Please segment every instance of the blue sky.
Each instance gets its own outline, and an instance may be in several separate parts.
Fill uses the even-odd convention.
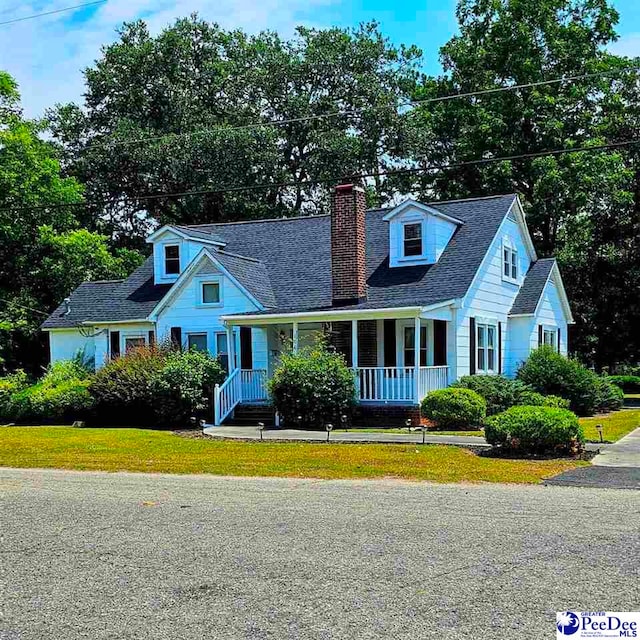
[[[141,17],[148,21],[152,31],[157,32],[176,18],[196,11],[204,18],[218,22],[226,28],[242,28],[250,33],[270,28],[288,37],[298,23],[321,28],[332,26],[352,27],[361,22],[374,19],[381,23],[382,30],[395,43],[417,44],[423,51],[425,71],[438,73],[438,50],[456,31],[455,0],[359,0],[214,0],[109,0],[103,5],[0,27],[0,68],[8,70],[19,82],[26,114],[30,116],[41,115],[45,108],[57,102],[77,101],[81,99],[83,84],[81,71],[99,55],[100,46],[113,40],[116,27],[123,22]],[[617,0],[614,4],[621,16],[619,27],[620,39],[614,46],[616,52],[627,55],[640,55],[640,2],[636,0]],[[30,0],[20,3],[15,0],[0,0],[0,22],[44,11],[49,11],[79,3],[84,0]]]

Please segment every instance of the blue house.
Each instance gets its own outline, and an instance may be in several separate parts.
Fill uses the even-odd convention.
[[[429,391],[444,387],[465,374],[513,375],[532,350],[543,343],[567,354],[567,326],[574,321],[555,259],[538,259],[516,194],[445,202],[424,203],[409,199],[393,208],[366,210],[364,191],[355,185],[339,185],[333,195],[331,214],[326,215],[191,226],[165,225],[148,237],[153,253],[127,280],[82,283],[42,326],[50,335],[51,361],[69,358],[81,350],[94,359],[96,367],[138,345],[169,338],[184,348],[204,349],[220,357],[230,371],[227,380],[216,392],[215,422],[222,423],[241,405],[268,402],[266,383],[285,348],[299,349],[323,332],[356,372],[359,404],[365,417],[415,416],[418,403]]]

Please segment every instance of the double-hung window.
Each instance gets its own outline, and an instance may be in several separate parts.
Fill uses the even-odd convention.
[[[557,347],[557,330],[550,328],[543,328],[543,344],[553,347],[555,350]]]
[[[422,223],[418,221],[418,223],[403,224],[403,257],[422,256],[423,252],[422,235]]]
[[[415,367],[415,328],[412,326],[404,328],[404,367]],[[425,325],[420,328],[420,366],[427,366],[427,329]]]
[[[204,305],[219,305],[221,302],[221,295],[220,282],[201,282],[201,303]]]
[[[165,275],[169,276],[172,275],[178,275],[180,272],[180,250],[179,245],[164,245],[164,263]]]
[[[496,341],[497,329],[496,325],[490,324],[476,324],[477,338],[476,346],[477,354],[477,371],[481,373],[494,373],[497,369],[497,354]]]
[[[191,349],[200,351],[205,352],[207,351],[207,334],[203,332],[201,333],[189,333],[187,336],[187,344],[189,351]]]
[[[505,242],[503,245],[503,278],[514,281],[518,280],[518,257],[517,250],[511,245]]]

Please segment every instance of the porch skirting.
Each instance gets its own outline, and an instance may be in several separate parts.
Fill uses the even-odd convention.
[[[360,404],[354,409],[353,421],[354,425],[365,427],[402,427],[406,426],[406,421],[411,420],[411,426],[416,427],[420,425],[420,407],[417,405],[381,404]]]

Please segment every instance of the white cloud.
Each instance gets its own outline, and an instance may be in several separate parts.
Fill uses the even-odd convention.
[[[636,57],[640,56],[640,33],[636,32],[635,33],[631,33],[621,36],[616,42],[609,46],[609,50],[616,55],[631,57]]]
[[[80,100],[83,89],[82,70],[93,63],[99,55],[101,46],[113,41],[116,36],[115,29],[124,22],[143,17],[154,34],[180,17],[196,12],[203,18],[216,22],[226,29],[241,28],[251,33],[266,29],[274,30],[286,36],[291,34],[295,25],[316,22],[314,12],[335,0],[216,0],[109,0],[105,4],[82,11],[93,11],[90,19],[82,20],[82,13],[62,13],[7,25],[0,27],[0,67],[13,75],[19,83],[25,114],[32,117],[42,115],[45,109],[57,103]],[[69,0],[48,0],[44,3],[33,0],[14,9],[11,13],[1,12],[0,21],[70,6]]]

